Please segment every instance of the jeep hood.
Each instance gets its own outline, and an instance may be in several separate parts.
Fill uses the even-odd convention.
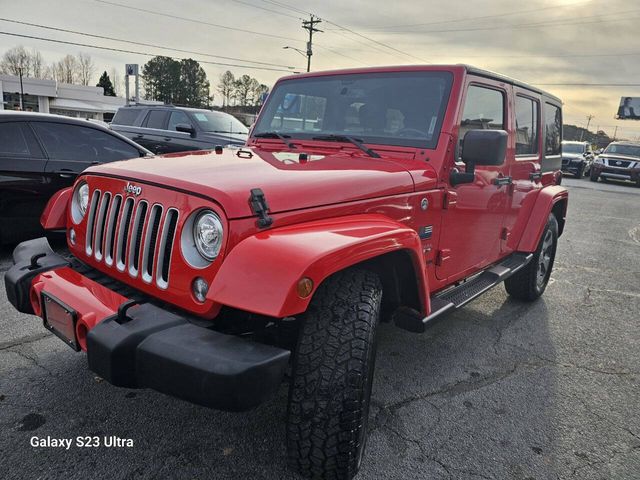
[[[414,188],[412,177],[400,161],[368,157],[343,151],[326,155],[310,155],[306,162],[299,160],[299,153],[285,152],[274,152],[245,147],[242,151],[227,149],[220,155],[210,151],[192,152],[120,161],[89,168],[86,174],[115,176],[129,180],[133,183],[150,183],[207,197],[221,205],[229,219],[253,216],[249,203],[250,189],[260,188],[265,194],[271,213],[275,213],[412,192]],[[435,171],[427,177],[432,177],[435,186]]]

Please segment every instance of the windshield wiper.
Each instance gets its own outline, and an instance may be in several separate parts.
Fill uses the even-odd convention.
[[[254,137],[259,138],[277,138],[281,140],[287,147],[293,149],[298,149],[295,145],[287,139],[292,137],[289,135],[283,134],[273,131],[268,132],[261,132],[253,135]]]
[[[371,149],[362,144],[362,140],[350,136],[344,135],[328,135],[313,137],[313,140],[327,141],[344,142],[349,142],[351,143],[371,157],[376,158],[380,158],[379,154]]]

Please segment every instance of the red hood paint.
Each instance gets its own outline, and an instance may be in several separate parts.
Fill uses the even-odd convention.
[[[208,151],[193,152],[115,162],[89,168],[86,173],[117,176],[133,182],[153,183],[170,188],[183,190],[211,198],[220,204],[229,219],[253,216],[249,205],[250,189],[261,188],[265,194],[271,213],[281,212],[413,192],[414,182],[403,159],[373,158],[351,149],[328,154],[310,154],[308,161],[299,161],[299,153],[266,151],[262,149],[245,147],[243,152],[252,152],[252,158],[239,157],[234,150],[225,149],[221,155]],[[436,172],[432,171],[426,175],[432,177],[435,186]]]

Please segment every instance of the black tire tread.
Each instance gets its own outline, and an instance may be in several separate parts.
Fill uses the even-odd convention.
[[[547,231],[551,228],[554,232],[554,239],[557,247],[558,229],[558,221],[553,213],[548,216],[547,223],[543,231],[537,248],[532,259],[524,268],[505,280],[505,289],[509,295],[519,300],[530,302],[535,300],[541,296],[546,288],[546,283],[540,290],[536,284],[538,261],[541,253],[543,241]],[[555,256],[555,251],[550,266],[550,270],[552,270]]]
[[[371,383],[371,374],[375,360],[375,332],[379,317],[382,289],[379,277],[369,271],[353,268],[333,275],[319,287],[304,317],[294,358],[287,416],[287,446],[289,463],[300,473],[310,478],[327,480],[350,479],[357,473],[360,431],[366,424]]]

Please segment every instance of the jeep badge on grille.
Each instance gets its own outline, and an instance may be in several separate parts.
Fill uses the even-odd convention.
[[[134,185],[129,183],[128,182],[124,189],[125,194],[132,194],[136,196],[140,195],[143,189],[139,186]]]

